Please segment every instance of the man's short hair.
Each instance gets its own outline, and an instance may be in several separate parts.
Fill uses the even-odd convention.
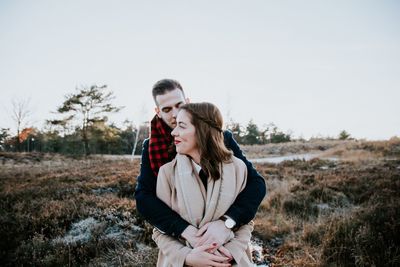
[[[184,96],[184,92],[183,89],[181,85],[178,81],[171,79],[162,79],[154,84],[152,91],[153,98],[157,106],[156,96],[161,95],[162,95],[168,92],[176,89],[180,89]]]

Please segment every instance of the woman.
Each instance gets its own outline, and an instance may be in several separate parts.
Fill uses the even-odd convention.
[[[200,228],[209,222],[217,220],[222,217],[231,205],[246,183],[247,171],[246,165],[239,159],[233,156],[231,152],[224,146],[222,128],[223,122],[221,112],[212,104],[206,103],[183,104],[177,116],[177,126],[172,132],[176,147],[177,155],[174,160],[164,165],[160,169],[157,180],[157,196],[196,228]],[[219,251],[228,251],[233,260],[215,250],[215,244],[201,246],[193,249],[188,243],[165,235],[155,228],[153,232],[153,239],[160,248],[157,265],[163,267],[172,266],[231,266],[232,262],[240,266],[252,266],[248,245],[251,237],[252,223],[238,228],[232,237]]]

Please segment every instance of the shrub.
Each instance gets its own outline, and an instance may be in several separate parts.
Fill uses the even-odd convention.
[[[314,217],[318,215],[318,209],[317,207],[312,201],[305,193],[301,193],[301,194],[296,195],[288,199],[283,202],[283,211],[288,215],[293,215],[303,219],[307,219],[311,217]]]
[[[346,131],[344,130],[340,132],[339,136],[339,140],[345,140],[349,139],[351,135]]]
[[[371,207],[363,208],[352,215],[339,220],[336,218],[333,219],[327,233],[325,241],[322,247],[322,264],[326,265],[334,263],[340,266],[400,266],[400,223],[398,219],[400,218],[400,203],[398,199],[389,202],[376,204]]]

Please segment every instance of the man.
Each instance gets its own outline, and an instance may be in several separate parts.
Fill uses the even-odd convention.
[[[153,87],[152,93],[156,106],[156,115],[152,120],[150,138],[144,141],[142,154],[140,175],[137,179],[137,185],[135,194],[137,210],[143,215],[145,219],[164,233],[176,238],[184,238],[194,247],[210,244],[214,244],[218,247],[224,244],[230,237],[234,228],[248,223],[253,219],[262,200],[266,193],[265,181],[261,175],[254,169],[252,165],[245,157],[229,131],[224,131],[224,140],[228,149],[232,150],[235,156],[244,161],[248,170],[247,184],[244,190],[240,193],[231,207],[221,219],[210,223],[198,230],[183,219],[156,196],[156,188],[158,169],[164,164],[172,160],[176,154],[171,132],[176,126],[176,117],[180,106],[190,101],[185,96],[182,87],[176,80],[164,79],[157,82]]]

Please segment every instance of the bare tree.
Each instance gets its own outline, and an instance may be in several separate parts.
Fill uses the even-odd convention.
[[[137,131],[136,130],[136,135],[133,147],[132,154],[132,160],[134,157],[137,146],[138,141],[142,126],[139,122],[138,124]],[[143,104],[140,113],[140,119],[147,118],[147,109],[145,105],[146,104]],[[146,121],[143,122],[144,125],[147,125],[148,123],[147,119]]]
[[[28,123],[28,119],[31,114],[30,103],[30,99],[21,99],[17,100],[12,100],[12,104],[13,108],[12,111],[12,118],[16,126],[16,142],[17,150],[21,152],[21,147],[22,141],[20,137],[21,131],[25,128]]]

